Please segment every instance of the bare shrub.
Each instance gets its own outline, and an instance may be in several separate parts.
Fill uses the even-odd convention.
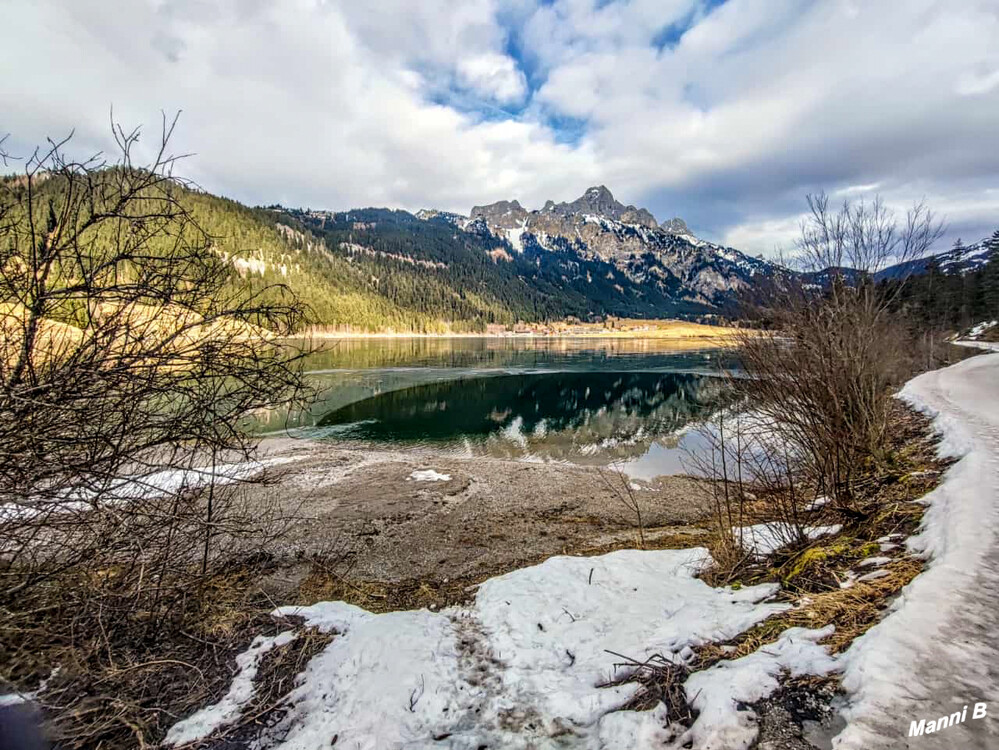
[[[739,335],[741,361],[747,377],[733,379],[733,385],[752,411],[761,415],[780,442],[793,454],[795,467],[784,467],[799,473],[801,482],[832,498],[836,508],[847,514],[856,513],[854,483],[864,467],[883,458],[890,397],[895,387],[912,371],[914,350],[907,325],[891,309],[900,284],[890,288],[876,284],[876,274],[891,264],[921,257],[942,234],[942,227],[924,205],[916,204],[901,222],[878,198],[869,203],[845,203],[836,211],[830,209],[827,196],[809,196],[810,219],[803,223],[793,264],[799,273],[780,279],[755,317],[769,321],[770,330]]]
[[[250,560],[281,527],[272,515],[241,503],[238,485],[256,479],[262,466],[247,470],[256,443],[241,427],[249,412],[298,402],[307,395],[298,363],[303,351],[281,341],[303,321],[301,304],[282,286],[251,292],[237,282],[232,267],[214,249],[214,240],[183,205],[183,183],[171,173],[178,159],[167,151],[176,120],[165,120],[161,138],[149,163],[134,163],[140,133],[112,125],[119,152],[114,164],[98,156],[78,162],[66,155],[67,141],[53,142],[26,160],[23,175],[0,179],[0,657],[3,679],[19,681],[31,673],[33,659],[52,646],[64,649],[82,670],[116,669],[124,643],[155,643],[156,635],[200,616],[204,588],[235,555]]]
[[[746,462],[748,447],[744,441],[739,416],[735,417],[735,442],[731,442],[731,432],[726,433],[727,420],[724,409],[700,427],[703,445],[686,453],[685,467],[695,474],[706,477],[712,480],[702,485],[714,515],[720,549],[715,550],[715,557],[725,557],[733,569],[738,565],[738,557],[743,554],[743,540],[741,534],[745,514],[746,492],[743,469]]]
[[[598,474],[605,485],[616,497],[626,511],[633,516],[638,535],[639,547],[644,548],[646,543],[645,538],[645,522],[643,514],[643,504],[640,498],[636,495],[632,480],[627,475],[612,464],[610,477],[606,471],[598,469]]]
[[[712,480],[701,485],[713,513],[717,533],[711,554],[715,564],[713,578],[716,583],[728,583],[738,577],[747,563],[752,562],[755,540],[748,537],[750,527],[762,521],[770,523],[767,536],[787,547],[797,547],[805,542],[808,514],[803,507],[803,499],[811,497],[800,483],[800,461],[791,447],[761,414],[746,412],[744,402],[731,405],[700,427],[700,447],[688,452],[685,462],[688,470]]]

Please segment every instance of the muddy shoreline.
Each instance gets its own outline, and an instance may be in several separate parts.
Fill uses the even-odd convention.
[[[343,554],[348,560],[351,579],[394,583],[416,579],[425,581],[476,580],[536,562],[552,555],[622,547],[649,546],[692,546],[703,542],[704,530],[696,526],[708,517],[704,481],[684,476],[663,476],[651,481],[631,480],[613,470],[556,463],[537,463],[486,457],[467,458],[442,455],[431,450],[370,450],[305,439],[269,438],[261,446],[262,457],[286,460],[270,470],[266,485],[246,487],[251,501],[300,517],[281,547],[292,558],[306,559],[317,554]],[[640,531],[635,505],[643,517]]]

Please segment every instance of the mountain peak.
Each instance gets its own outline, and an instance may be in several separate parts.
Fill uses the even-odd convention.
[[[604,185],[597,185],[587,189],[581,197],[570,203],[555,204],[550,201],[546,202],[544,210],[554,212],[564,216],[575,214],[590,214],[631,224],[637,224],[653,228],[659,225],[652,214],[644,208],[637,208],[632,205],[624,205],[615,199],[610,190]]]
[[[693,236],[693,234],[689,229],[683,219],[679,217],[675,217],[671,219],[664,220],[660,226],[664,230],[674,235]]]
[[[616,218],[625,207],[616,200],[608,188],[602,184],[587,189],[581,197],[571,203],[565,205],[575,213],[591,212],[598,215]]]
[[[599,185],[588,188],[580,199],[595,202],[605,202],[614,203],[618,205],[611,192],[605,185]]]
[[[473,207],[470,214],[471,219],[482,218],[491,226],[510,229],[524,226],[532,215],[554,214],[560,217],[580,217],[589,215],[619,221],[625,224],[635,224],[654,229],[660,226],[654,216],[646,209],[620,203],[605,185],[597,185],[589,188],[577,199],[569,203],[556,203],[551,200],[546,201],[541,211],[527,212],[517,200],[502,200],[491,204]]]
[[[491,226],[495,226],[510,229],[523,225],[528,216],[528,212],[522,207],[518,200],[502,200],[491,204],[473,207],[470,214],[471,219],[483,218]]]

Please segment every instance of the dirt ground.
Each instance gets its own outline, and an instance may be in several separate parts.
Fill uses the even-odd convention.
[[[609,469],[486,458],[459,458],[415,450],[410,452],[348,449],[329,443],[284,438],[267,440],[262,449],[266,458],[292,459],[271,469],[271,484],[248,488],[253,502],[279,505],[282,510],[302,517],[286,543],[289,555],[301,557],[341,550],[350,554],[350,578],[388,582],[481,578],[532,563],[553,555],[642,544],[649,547],[697,545],[706,532],[693,525],[707,518],[706,485],[697,478],[662,476],[651,482],[631,480]],[[421,481],[413,476],[418,471],[436,471],[437,478]]]

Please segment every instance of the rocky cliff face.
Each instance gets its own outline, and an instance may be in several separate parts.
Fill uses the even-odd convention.
[[[508,201],[503,200],[489,205],[473,207],[470,215],[471,219],[482,218],[488,226],[500,229],[511,229],[523,226],[529,214],[516,200]]]
[[[656,219],[648,210],[630,205],[626,206],[617,201],[606,187],[602,185],[589,188],[582,196],[573,202],[556,204],[552,201],[548,200],[540,213],[545,214],[554,214],[561,217],[594,216],[652,228],[657,227]]]
[[[677,235],[693,237],[693,233],[688,228],[684,220],[678,217],[671,218],[673,219],[664,220],[660,226],[660,228],[669,233]]]
[[[611,263],[636,283],[654,286],[658,292],[677,299],[717,306],[731,299],[732,294],[752,284],[755,276],[773,272],[771,264],[745,255],[735,250],[700,240],[693,235],[681,218],[672,218],[660,224],[649,210],[619,203],[604,185],[589,188],[577,200],[567,203],[547,201],[541,210],[527,211],[515,200],[474,207],[468,220],[459,226],[478,235],[488,233],[506,242],[515,252],[562,251]]]

